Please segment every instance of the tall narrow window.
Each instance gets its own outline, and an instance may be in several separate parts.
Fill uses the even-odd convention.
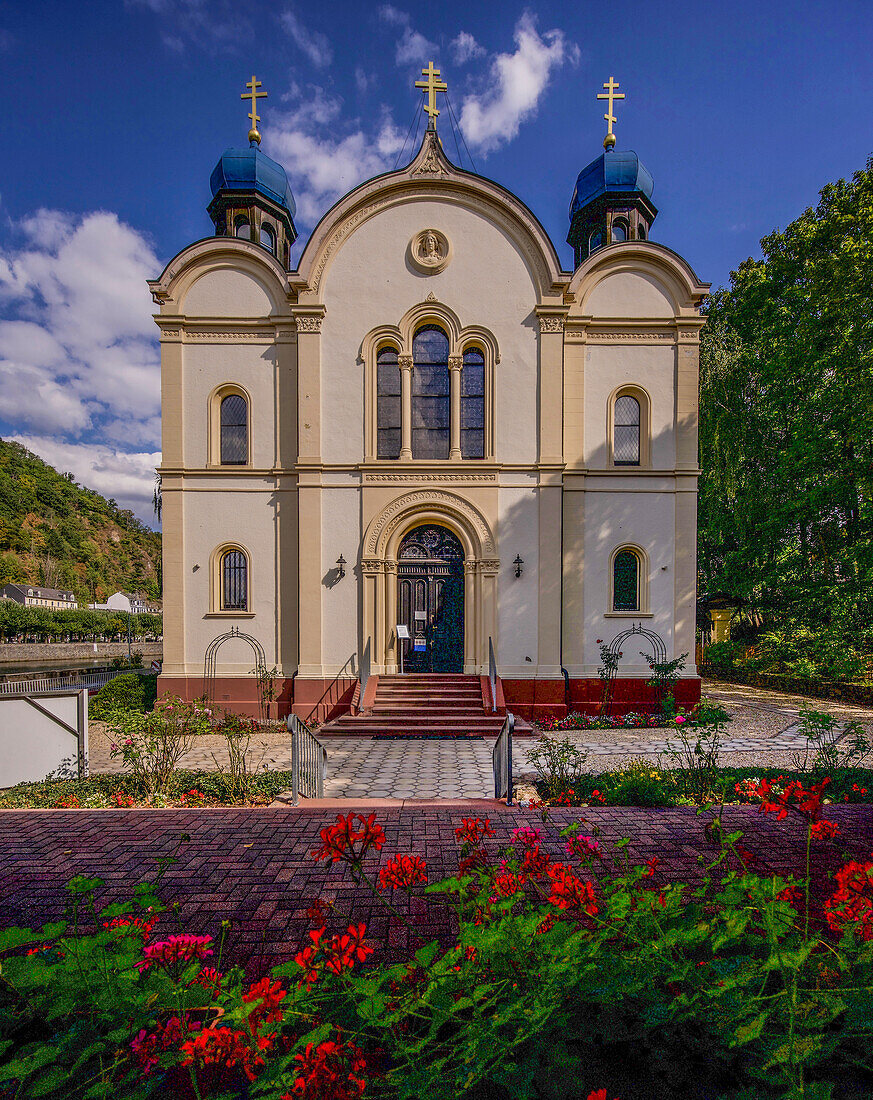
[[[435,325],[427,325],[416,331],[413,341],[412,430],[412,443],[413,457],[417,459],[448,459],[449,449],[450,388],[448,363],[449,343],[444,331]]]
[[[248,611],[248,602],[247,560],[244,553],[237,549],[229,549],[221,555],[221,609]]]
[[[485,449],[484,431],[485,421],[485,361],[483,352],[477,347],[465,349],[461,377],[461,450],[463,459],[484,459]]]
[[[220,461],[222,465],[245,465],[248,459],[247,404],[245,398],[238,394],[230,394],[222,399],[220,409]]]
[[[639,611],[639,559],[636,553],[630,550],[621,550],[615,556],[613,564],[613,611]]]
[[[235,227],[235,234],[238,238],[251,239],[251,226],[248,220],[243,217],[236,218]]]
[[[399,457],[401,446],[401,378],[398,363],[398,351],[392,347],[385,347],[379,350],[377,358],[377,457],[381,459],[395,459]]]
[[[260,244],[272,253],[275,253],[275,239],[273,231],[271,227],[265,224],[261,226],[259,236]]]
[[[625,466],[640,465],[640,403],[633,396],[623,395],[616,399],[614,407],[614,422],[613,459],[614,465],[621,465]]]

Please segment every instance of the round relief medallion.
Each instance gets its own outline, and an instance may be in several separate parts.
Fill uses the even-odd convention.
[[[431,228],[420,230],[409,242],[409,254],[412,264],[419,270],[427,274],[434,274],[444,270],[451,258],[451,245],[447,237],[441,232]]]

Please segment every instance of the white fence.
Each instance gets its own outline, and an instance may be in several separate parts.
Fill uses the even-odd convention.
[[[37,700],[25,694],[0,696],[0,789],[20,782],[41,780],[53,772],[83,777],[88,775],[88,690],[78,690],[40,695]]]
[[[122,669],[90,672],[79,672],[53,677],[39,677],[8,681],[0,683],[0,695],[41,695],[47,693],[53,694],[59,691],[86,689],[95,690],[125,672],[137,672],[141,670]]]

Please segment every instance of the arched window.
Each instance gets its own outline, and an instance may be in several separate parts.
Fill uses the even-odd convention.
[[[222,398],[220,408],[220,464],[225,465],[245,465],[248,460],[248,444],[247,403],[244,397],[239,394],[234,393]]]
[[[251,239],[251,227],[247,218],[243,217],[238,217],[235,222],[235,236],[244,239]]]
[[[449,453],[450,388],[448,363],[449,345],[448,338],[440,327],[426,324],[416,332],[413,341],[412,420],[412,450],[414,459],[448,459]]]
[[[640,611],[640,559],[635,551],[627,549],[621,549],[615,556],[613,562],[613,588],[612,611]]]
[[[387,345],[379,350],[377,356],[377,457],[381,459],[395,459],[399,457],[401,446],[401,382],[397,349]]]
[[[461,377],[461,451],[463,459],[482,459],[485,454],[485,357],[483,352],[478,346],[464,350]]]
[[[260,229],[259,238],[260,244],[272,253],[275,253],[275,235],[270,225],[262,224]]]
[[[611,229],[611,237],[613,243],[626,241],[628,237],[628,226],[623,220],[613,222]]]
[[[592,233],[589,239],[589,254],[602,247],[604,243],[604,231],[599,229]]]
[[[637,235],[638,239],[642,240],[646,240],[646,230],[644,224],[640,222],[637,228]]]
[[[640,430],[641,424],[640,403],[635,397],[625,394],[617,398],[614,405],[613,460],[614,465],[629,466],[640,465]]]
[[[220,560],[220,610],[248,611],[248,564],[246,556],[242,550],[234,548],[223,551]]]

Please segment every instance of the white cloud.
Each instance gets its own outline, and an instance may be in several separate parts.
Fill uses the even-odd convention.
[[[309,59],[315,66],[321,68],[329,66],[333,60],[333,50],[327,37],[322,34],[307,27],[293,11],[289,9],[280,15],[280,23],[296,45]]]
[[[412,27],[410,15],[389,4],[381,6],[378,13],[383,21],[401,30],[401,35],[396,44],[395,51],[395,60],[398,65],[404,65],[414,62],[424,62],[430,59],[437,59],[438,47],[419,32]]]
[[[298,207],[300,225],[313,226],[334,201],[362,181],[386,170],[402,145],[402,135],[386,113],[375,130],[367,132],[356,122],[351,123],[348,132],[337,136],[337,123],[343,102],[327,95],[322,88],[314,87],[307,100],[295,101],[294,93],[288,98],[293,105],[286,115],[271,114],[269,127],[264,134],[264,144],[268,152],[284,165],[291,181]]]
[[[555,69],[567,62],[578,63],[579,48],[567,39],[563,31],[556,29],[539,34],[533,16],[525,11],[514,29],[515,53],[499,53],[492,63],[486,91],[480,95],[472,94],[464,99],[460,117],[460,126],[468,143],[484,153],[492,151],[517,136],[521,123],[534,115]]]
[[[152,302],[145,282],[162,268],[146,238],[104,210],[76,217],[56,210],[39,210],[13,227],[21,243],[0,250],[0,304],[7,319],[0,323],[0,420],[16,437],[47,440],[81,458],[79,469],[108,470],[111,460],[127,479],[137,467],[127,449],[134,447],[156,452],[160,436],[160,369]],[[136,494],[125,482],[123,491],[112,481],[84,483],[121,499],[141,501],[151,497],[151,474]],[[30,448],[54,464],[45,446]],[[91,451],[95,457],[90,467],[80,465]]]
[[[246,46],[254,37],[253,25],[246,15],[241,14],[239,4],[234,0],[124,0],[128,7],[142,7],[161,19],[162,41],[173,52],[182,52],[187,44],[193,44],[203,49],[236,52],[241,45]]]
[[[465,31],[461,31],[458,35],[450,44],[453,59],[456,64],[462,65],[477,57],[484,56],[487,50],[480,46],[473,35]]]
[[[23,434],[10,437],[61,471],[71,472],[79,483],[117,501],[120,506],[131,509],[145,522],[153,524],[152,497],[154,486],[154,470],[160,463],[160,452],[124,452],[100,444],[66,443],[51,437]]]
[[[355,67],[355,80],[359,93],[365,93],[374,84],[377,78],[375,73],[369,73],[360,65]]]

